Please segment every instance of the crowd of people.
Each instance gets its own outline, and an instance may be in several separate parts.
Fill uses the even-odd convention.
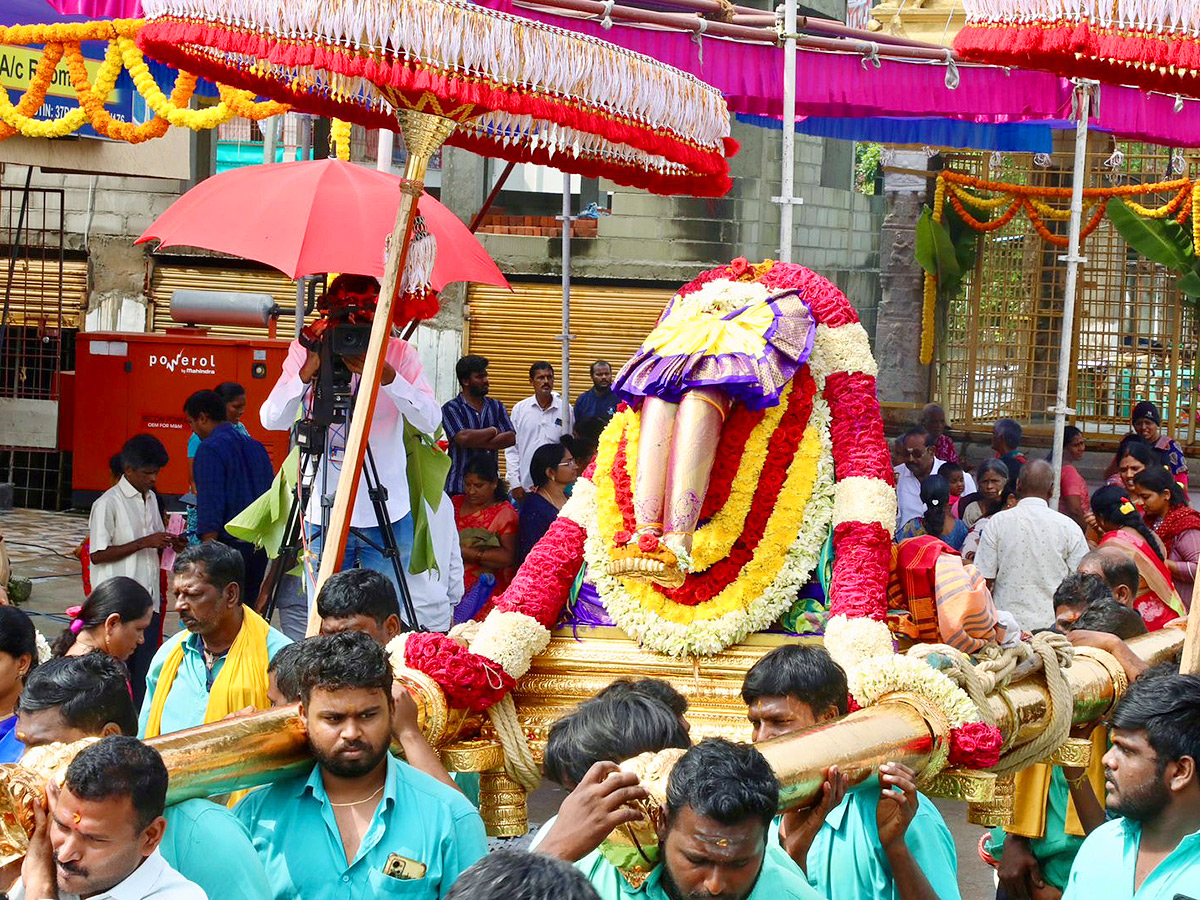
[[[530,395],[509,409],[489,394],[488,359],[465,355],[455,367],[460,393],[439,408],[412,346],[392,337],[369,430],[381,494],[358,490],[344,567],[318,587],[310,571],[280,591],[265,555],[234,523],[278,478],[265,447],[245,429],[246,391],[230,381],[189,396],[183,410],[191,431],[187,514],[165,514],[154,489],[169,454],[151,435],[133,435],[112,459],[113,485],[93,505],[83,557],[86,594],[40,664],[39,636],[25,612],[0,604],[0,764],[52,743],[92,738],[39,805],[25,860],[0,875],[11,899],[156,898],[259,900],[386,897],[523,900],[772,900],[779,896],[817,900],[960,900],[958,856],[951,832],[910,768],[893,760],[857,783],[835,766],[822,771],[815,805],[780,812],[780,785],[756,744],[841,718],[852,704],[846,672],[817,644],[785,644],[760,657],[740,687],[752,740],[744,744],[692,736],[686,697],[667,681],[640,677],[615,681],[552,724],[545,750],[544,775],[569,793],[525,849],[490,853],[471,781],[451,776],[421,731],[415,701],[394,681],[387,644],[414,625],[437,631],[485,613],[562,509],[620,401],[607,360],[591,364],[592,386],[572,403],[555,391],[554,367],[541,360],[529,366]],[[932,405],[895,442],[898,511],[889,622],[897,635],[948,644],[968,654],[1054,629],[1075,645],[1103,648],[1122,666],[1132,686],[1091,738],[1098,750],[1089,769],[1035,765],[1018,774],[1014,825],[990,833],[980,852],[997,868],[998,900],[1082,900],[1111,896],[1176,900],[1200,896],[1195,840],[1200,828],[1200,678],[1147,669],[1125,642],[1186,614],[1200,560],[1200,516],[1188,503],[1186,463],[1153,404],[1141,402],[1099,489],[1092,493],[1077,467],[1087,447],[1078,429],[1065,430],[1061,482],[1048,461],[1025,452],[1021,424],[1005,418],[994,423],[991,457],[969,469],[940,407]],[[247,793],[168,804],[168,771],[151,738],[296,703],[313,761],[300,772]],[[648,792],[621,761],[672,748],[681,752],[667,783],[655,868],[637,885],[621,874],[608,834],[641,818]],[[258,418],[266,429],[288,429],[311,413],[323,356],[297,340]],[[410,429],[444,437],[450,465],[444,484],[424,485],[409,470]],[[346,428],[334,425],[311,471],[316,485],[336,483],[346,450]],[[326,497],[313,489],[303,507],[305,548],[319,554]],[[333,301],[370,297],[373,280],[344,275],[329,287]],[[419,530],[431,536],[434,567],[411,572]],[[318,636],[304,637],[310,603],[321,623]],[[181,629],[165,635],[169,597]],[[361,376],[363,359],[344,357],[349,373]],[[270,594],[281,627],[270,624]]]

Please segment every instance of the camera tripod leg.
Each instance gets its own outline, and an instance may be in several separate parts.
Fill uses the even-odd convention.
[[[385,558],[389,558],[395,573],[402,613],[411,631],[424,631],[415,611],[400,549],[395,537],[387,505],[387,488],[380,482],[372,450],[368,442],[365,455],[363,473],[369,496],[375,511],[383,547],[379,548]]]

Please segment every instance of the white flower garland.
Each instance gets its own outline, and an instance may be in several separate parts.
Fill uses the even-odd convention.
[[[855,322],[835,327],[819,324],[813,351],[808,361],[813,377],[822,385],[828,375],[841,372],[852,373],[860,372],[875,377],[878,373],[878,366],[870,350],[868,335],[859,322]]]
[[[838,481],[833,522],[834,527],[845,522],[878,523],[891,535],[894,529],[897,516],[897,496],[894,488],[882,479],[876,477],[852,476]]]
[[[523,613],[509,611],[503,612],[494,610],[485,619],[469,646],[470,651],[497,663],[515,680],[521,678],[528,670],[533,656],[543,651],[550,641],[551,632],[533,618]]]
[[[966,692],[947,677],[921,660],[899,654],[891,654],[862,661],[848,672],[848,682],[852,694],[861,706],[870,706],[888,694],[900,691],[912,693],[926,700],[946,715],[952,729],[981,720],[979,711]]]
[[[694,655],[708,656],[718,653],[752,633],[767,628],[790,608],[818,560],[833,514],[833,463],[829,433],[829,409],[820,395],[814,397],[810,425],[819,429],[822,451],[818,459],[813,489],[797,538],[791,545],[773,583],[749,606],[712,619],[681,623],[672,622],[647,609],[625,589],[620,580],[607,574],[608,548],[599,534],[594,505],[586,526],[585,557],[589,575],[602,598],[609,614],[619,627],[645,647],[675,657]]]
[[[596,487],[591,480],[580,477],[575,483],[570,497],[559,512],[559,516],[567,518],[587,531],[589,520],[594,519],[594,510],[596,499]]]
[[[888,657],[894,654],[893,637],[886,624],[869,618],[848,618],[842,614],[831,617],[827,622],[823,645],[834,660],[848,673],[865,661],[875,657]]]

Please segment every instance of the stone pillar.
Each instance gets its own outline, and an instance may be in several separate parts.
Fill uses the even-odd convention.
[[[924,279],[924,273],[914,258],[915,228],[926,200],[927,180],[919,176],[886,172],[884,186],[886,214],[881,231],[881,279],[882,295],[877,318],[875,352],[879,367],[878,388],[879,399],[885,402],[923,404],[929,400],[930,368],[919,363]],[[897,152],[893,165],[910,169],[926,169],[928,162],[924,152]]]

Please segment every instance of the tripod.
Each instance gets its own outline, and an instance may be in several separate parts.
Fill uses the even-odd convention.
[[[295,567],[303,549],[304,509],[308,506],[318,471],[321,475],[321,535],[327,534],[329,515],[334,500],[328,493],[328,466],[319,464],[327,449],[329,425],[340,419],[344,423],[353,404],[353,397],[349,396],[345,409],[336,409],[331,421],[324,425],[311,418],[297,423],[295,434],[301,455],[296,493],[292,498],[279,553],[268,571],[258,598],[257,611],[269,621],[278,603],[284,575]],[[378,552],[391,563],[400,599],[402,626],[409,631],[423,630],[414,608],[400,549],[394,534],[387,505],[388,489],[380,482],[372,448],[368,443],[363,471],[363,476],[382,540],[378,544],[358,528],[351,528],[351,534]],[[327,549],[323,544],[321,553]]]

